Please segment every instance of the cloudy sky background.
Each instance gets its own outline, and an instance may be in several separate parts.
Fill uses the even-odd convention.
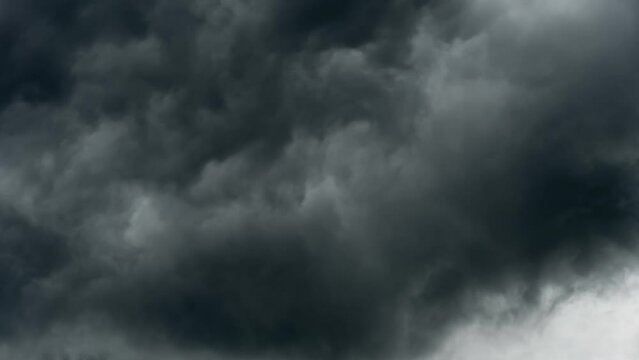
[[[637,266],[637,193],[639,142],[639,3],[633,0],[196,0],[180,1],[160,0],[0,0],[0,303],[0,358],[23,360],[254,359],[355,359],[484,360],[506,359],[625,360],[639,357],[639,270]]]

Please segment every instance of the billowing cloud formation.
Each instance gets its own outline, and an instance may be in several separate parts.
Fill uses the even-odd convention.
[[[180,359],[221,358],[400,359],[429,355],[451,326],[483,311],[477,299],[517,289],[515,307],[523,311],[537,305],[547,284],[570,287],[571,282],[610,268],[619,253],[635,249],[639,70],[639,7],[631,0],[435,1],[234,0],[144,1],[5,0],[0,2],[0,108],[0,355],[28,359]]]

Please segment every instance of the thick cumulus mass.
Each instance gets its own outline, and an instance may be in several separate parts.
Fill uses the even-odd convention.
[[[635,0],[366,0],[139,0],[0,0],[0,358],[21,360],[256,359],[427,359],[458,336],[451,329],[493,312],[483,299],[509,294],[505,312],[517,319],[547,303],[544,288],[558,289],[557,303],[579,288],[599,287],[630,266],[636,246],[639,114],[639,7]]]

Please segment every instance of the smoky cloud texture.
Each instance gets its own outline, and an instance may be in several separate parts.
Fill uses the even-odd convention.
[[[620,253],[631,254],[636,250],[639,76],[639,6],[632,0],[441,1],[437,0],[139,0],[0,0],[0,358],[33,360],[236,359],[409,359],[430,354],[454,325],[483,312],[481,298],[503,292],[516,293],[513,309],[523,312],[537,305],[542,287],[551,283],[568,290],[575,279],[602,281],[623,266],[611,266]]]

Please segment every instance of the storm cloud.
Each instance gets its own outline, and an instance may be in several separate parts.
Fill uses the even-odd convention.
[[[260,359],[426,359],[445,342],[453,328],[491,313],[484,300],[508,294],[508,315],[533,312],[547,302],[544,289],[557,288],[559,303],[578,287],[597,288],[632,266],[636,250],[639,137],[639,5],[630,0],[452,0],[263,0],[144,0],[140,1],[0,0],[0,356],[19,360]]]

